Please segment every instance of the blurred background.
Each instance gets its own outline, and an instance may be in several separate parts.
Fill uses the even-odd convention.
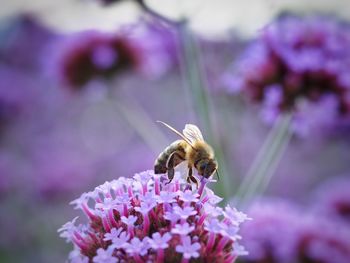
[[[251,255],[241,258],[239,262],[300,262],[331,263],[350,262],[350,79],[348,74],[350,67],[350,27],[347,21],[350,2],[343,0],[331,1],[271,0],[267,1],[199,0],[156,0],[146,1],[147,11],[137,0],[45,0],[27,1],[15,0],[2,3],[0,17],[0,262],[65,262],[72,247],[58,236],[57,228],[77,215],[69,201],[107,181],[123,176],[131,177],[134,173],[153,168],[155,157],[177,137],[154,121],[165,121],[181,131],[186,123],[197,124],[210,144],[214,147],[220,167],[220,181],[213,186],[216,193],[254,219],[242,229],[243,243]]]

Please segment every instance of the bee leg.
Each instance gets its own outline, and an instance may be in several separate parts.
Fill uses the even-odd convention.
[[[198,189],[198,183],[197,179],[193,176],[190,177],[190,178],[192,182],[196,184],[196,188]]]
[[[188,184],[192,184],[191,183],[190,177],[192,176],[193,171],[191,166],[188,166],[188,174],[186,180]]]
[[[190,185],[191,181],[196,184],[197,189],[198,187],[198,183],[196,179],[193,175],[193,171],[192,167],[188,167],[189,171],[188,169],[188,174],[187,181]]]
[[[174,168],[179,162],[179,160],[182,160],[180,156],[179,156],[177,152],[173,152],[169,157],[166,164],[167,168],[167,173],[169,181],[165,184],[169,184],[173,180],[175,172]]]

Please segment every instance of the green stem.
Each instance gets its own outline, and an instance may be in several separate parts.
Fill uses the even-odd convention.
[[[120,91],[115,94],[115,90],[111,87],[114,85],[109,82],[105,83],[105,84],[108,91],[106,99],[111,100],[114,104],[118,110],[121,115],[129,124],[143,140],[154,153],[157,154],[163,150],[162,145],[167,145],[168,141],[164,135],[157,127],[155,120],[153,120],[139,104],[128,98],[124,93],[123,97]]]
[[[284,134],[283,132],[280,142],[278,146],[278,151],[276,151],[275,155],[266,171],[262,181],[260,185],[260,189],[258,189],[257,194],[263,194],[267,188],[272,179],[272,178],[285,151],[290,141],[292,133],[290,132],[288,128],[287,129]]]
[[[280,117],[271,131],[253,163],[252,167],[249,171],[237,193],[237,198],[241,205],[246,203],[250,201],[257,193],[262,193],[266,188],[272,177],[283,154],[283,153],[287,146],[291,135],[289,128],[292,115],[288,113],[280,116]]]
[[[272,128],[269,133],[252,164],[249,169],[240,186],[236,194],[237,198],[241,198],[248,189],[250,186],[254,178],[260,169],[261,166],[263,162],[265,162],[266,155],[268,154],[269,150],[275,141],[276,136],[281,125],[280,124],[280,119],[279,119]]]
[[[136,130],[139,135],[154,153],[157,154],[163,150],[162,145],[166,145],[168,142],[164,136],[162,132],[159,131],[156,127],[156,123],[147,115],[145,110],[143,110],[140,106],[135,103],[128,101],[128,103],[125,103],[125,98],[123,98],[124,101],[114,98],[114,100],[118,109],[126,121]]]

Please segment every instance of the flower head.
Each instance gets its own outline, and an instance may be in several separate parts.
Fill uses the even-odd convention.
[[[77,208],[83,210],[88,219],[88,223],[76,226],[77,218],[66,224],[60,229],[61,235],[74,245],[76,250],[81,252],[76,257],[87,258],[93,262],[126,262],[130,261],[143,262],[161,262],[165,259],[170,262],[184,261],[196,258],[206,262],[231,262],[238,256],[245,253],[243,249],[237,245],[237,232],[244,219],[237,210],[225,208],[232,218],[228,218],[224,213],[211,214],[204,208],[204,204],[214,204],[218,201],[215,195],[206,195],[206,181],[202,180],[202,190],[188,190],[188,186],[177,174],[171,183],[167,184],[168,178],[164,175],[155,175],[151,170],[138,174],[131,179],[122,178],[95,188],[93,192],[83,194],[83,197],[74,202]],[[120,202],[121,197],[127,201],[125,205]],[[219,229],[213,229],[212,225],[217,225]]]
[[[266,199],[259,202],[255,202],[248,211],[254,220],[243,225],[241,233],[243,238],[242,242],[250,252],[246,257],[242,257],[242,262],[267,262],[276,263],[283,262],[290,263],[297,262],[304,263],[315,262],[329,263],[333,262],[340,263],[347,262],[350,257],[350,242],[349,238],[350,234],[349,229],[346,225],[339,224],[339,221],[332,220],[319,214],[315,214],[310,210],[306,212],[295,205],[286,201],[271,199]]]
[[[110,78],[123,71],[130,69],[136,69],[139,67],[141,60],[140,50],[127,38],[118,34],[106,33],[95,31],[85,31],[65,38],[55,46],[56,52],[56,58],[54,64],[54,68],[56,72],[65,84],[75,88],[79,88],[83,86],[93,79],[98,78]]]
[[[243,258],[243,262],[269,262],[273,263],[286,262],[286,263],[293,262],[295,256],[297,235],[296,231],[298,221],[302,220],[300,211],[294,204],[283,200],[271,199],[265,199],[252,203],[248,209],[248,213],[254,219],[242,225],[241,237],[243,237],[242,242],[249,252],[247,256]]]
[[[256,41],[249,46],[238,63],[234,65],[233,73],[228,73],[225,79],[229,91],[243,90],[253,101],[260,103],[263,107],[262,114],[263,119],[268,122],[274,122],[281,111],[292,111],[298,116],[293,128],[298,133],[305,133],[316,117],[319,117],[319,123],[322,124],[330,118],[334,121],[337,117],[348,115],[350,111],[350,83],[348,75],[350,64],[350,53],[348,47],[350,43],[350,26],[331,17],[317,16],[302,17],[287,15],[281,17],[264,28]],[[322,109],[325,105],[328,109],[321,114],[313,108]],[[314,118],[307,116],[311,114]],[[328,103],[330,99],[333,103]]]
[[[134,25],[123,28],[116,32],[85,31],[66,36],[61,37],[61,41],[53,44],[50,49],[54,55],[53,61],[49,64],[50,74],[56,76],[65,84],[72,88],[79,89],[85,86],[94,80],[105,79],[109,80],[114,78],[127,71],[131,71],[139,73],[149,78],[159,77],[168,71],[176,62],[176,42],[174,38],[173,33],[166,29],[152,24],[143,23],[139,23]]]
[[[319,212],[326,215],[334,218],[339,219],[346,223],[350,224],[350,176],[344,176],[332,178],[321,184],[315,192],[312,200],[314,204],[315,209]]]
[[[349,228],[345,225],[339,224],[338,223],[316,215],[312,215],[307,217],[301,222],[297,232],[298,233],[298,237],[296,245],[296,258],[295,262],[304,262],[343,263],[348,262],[350,258],[350,242],[349,238],[350,234]]]

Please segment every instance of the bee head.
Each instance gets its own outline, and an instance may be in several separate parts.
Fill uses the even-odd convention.
[[[196,166],[197,170],[198,170],[198,174],[204,176],[202,177],[208,178],[216,171],[218,166],[217,162],[213,159],[201,159]]]

